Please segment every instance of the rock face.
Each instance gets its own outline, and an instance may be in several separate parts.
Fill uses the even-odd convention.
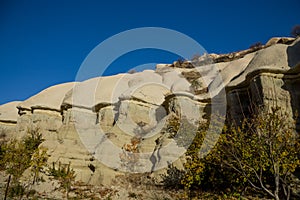
[[[75,83],[66,83],[64,84],[56,85],[48,88],[22,102],[17,105],[19,117],[18,116],[16,128],[18,133],[18,137],[22,137],[23,135],[27,133],[28,129],[39,128],[48,133],[44,135],[45,139],[50,139],[47,137],[53,137],[53,134],[56,133],[62,124],[61,113],[61,105],[66,93],[71,90]]]
[[[12,102],[2,105],[1,104],[0,111],[0,122],[3,123],[11,124],[15,124],[17,123],[18,113],[17,105],[21,102],[19,101],[14,101],[16,102]]]
[[[159,64],[155,71],[149,70],[132,74],[121,74],[113,76],[93,78],[82,82],[61,84],[48,88],[23,102],[13,102],[0,106],[0,128],[7,129],[18,138],[23,136],[28,129],[39,128],[46,140],[41,144],[47,148],[50,155],[50,163],[54,162],[71,163],[72,168],[76,171],[77,179],[90,184],[110,184],[114,177],[125,172],[153,172],[162,169],[174,161],[178,167],[182,167],[185,150],[192,141],[180,140],[180,135],[185,134],[184,128],[188,128],[190,133],[195,132],[198,121],[206,121],[212,113],[226,111],[228,119],[238,122],[260,106],[268,107],[279,106],[289,113],[291,117],[297,120],[297,128],[300,129],[300,119],[297,115],[300,105],[300,39],[294,40],[287,38],[276,38],[269,41],[267,45],[257,48],[226,55],[210,54],[200,58],[195,62],[184,61],[171,64]],[[182,122],[177,130],[171,130],[169,124],[175,118]],[[188,126],[184,125],[183,122],[188,122]]]
[[[17,122],[18,116],[18,111],[17,106],[20,102],[18,101],[14,101],[16,102],[11,102],[0,106],[0,137],[3,137],[8,136],[10,139],[15,134],[16,130],[15,131]]]
[[[261,50],[257,52],[248,66],[237,78],[229,83],[226,88],[227,92],[229,117],[237,121],[241,119],[243,115],[246,116],[251,112],[255,111],[256,107],[261,106],[268,106],[266,107],[278,106],[285,110],[288,113],[297,121],[297,128],[299,131],[299,118],[296,118],[296,114],[299,109],[300,104],[299,103],[300,96],[299,95],[299,89],[300,49],[300,42],[298,38],[293,44],[289,45],[277,44]]]

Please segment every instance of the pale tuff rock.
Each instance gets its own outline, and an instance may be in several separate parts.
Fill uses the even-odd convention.
[[[221,70],[219,74],[220,78],[216,78],[217,76],[214,79],[209,85],[208,87],[210,92],[210,95],[213,96],[217,95],[222,89],[223,88],[231,82],[234,78],[239,76],[240,74],[244,72],[247,67],[249,63],[253,58],[254,57],[254,53],[252,53],[245,56],[245,57],[231,62],[227,62],[227,65]]]
[[[72,89],[75,83],[63,83],[65,84],[61,84],[50,87],[37,94],[22,102],[18,105],[19,110],[28,110],[32,112],[33,112],[34,109],[39,109],[52,110],[60,112],[61,106],[62,103],[66,93],[71,89]]]
[[[129,79],[127,77],[132,76],[128,74],[119,74],[109,77],[105,77],[93,78],[76,84],[73,89],[68,92],[65,97],[63,102],[63,106],[69,107],[80,107],[88,109],[92,109],[95,106],[99,104],[113,104],[118,102],[118,96],[126,90],[128,89],[128,83]],[[115,88],[117,84],[120,88]]]
[[[11,102],[0,106],[0,141],[2,137],[14,138],[15,136],[16,129],[15,127],[17,123],[18,117],[18,112],[17,105],[21,102],[17,101],[14,101],[16,102]]]
[[[90,79],[86,81],[76,84],[73,90],[68,92],[63,102],[63,105],[69,105],[77,107],[82,107],[87,109],[91,109],[97,105],[109,105],[118,103],[120,97],[125,94],[129,92],[128,89],[135,90],[133,89],[150,83],[161,83],[161,77],[152,70],[146,70],[140,73],[130,74],[120,74],[112,76],[96,78]]]
[[[2,105],[0,105],[0,122],[5,123],[10,123],[15,124],[17,123],[18,113],[17,105],[19,105],[20,101],[15,101]]]
[[[295,42],[295,38],[289,37],[274,37],[270,39],[269,39],[265,46],[271,46],[275,44],[291,44],[294,40]]]
[[[250,112],[253,112],[259,106],[271,107],[278,106],[290,113],[291,117],[295,119],[297,110],[299,110],[299,98],[300,100],[299,88],[300,48],[300,41],[298,38],[292,45],[277,44],[262,50],[258,51],[243,73],[234,80],[229,83],[227,87],[227,92],[229,117],[239,122],[242,116],[248,116]],[[296,119],[297,123],[297,128],[299,131],[299,117]]]
[[[71,163],[71,167],[76,171],[76,179],[92,184],[110,184],[115,176],[127,172],[140,172],[144,170],[151,172],[158,178],[157,174],[172,161],[180,168],[185,159],[184,152],[188,145],[187,141],[181,138],[187,131],[181,129],[176,133],[171,133],[168,126],[169,120],[174,117],[189,123],[188,127],[190,131],[201,121],[206,121],[209,117],[213,107],[226,107],[228,120],[240,121],[258,106],[280,106],[297,120],[298,129],[300,129],[300,121],[296,111],[300,109],[300,46],[300,39],[295,40],[290,38],[273,38],[265,45],[234,53],[221,55],[209,54],[196,58],[192,61],[178,61],[171,64],[158,64],[155,71],[149,70],[132,74],[120,74],[112,76],[91,78],[82,82],[61,84],[46,89],[21,103],[14,102],[0,106],[0,128],[6,128],[8,123],[15,135],[23,136],[27,129],[39,127],[45,140],[42,145],[48,148],[48,152],[51,156],[49,162]],[[129,154],[135,152],[140,154],[136,157]],[[88,165],[93,165],[95,170],[91,171]],[[220,100],[221,95],[227,102]]]

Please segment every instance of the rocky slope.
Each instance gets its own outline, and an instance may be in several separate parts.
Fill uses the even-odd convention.
[[[296,40],[289,38],[273,38],[264,46],[254,47],[244,51],[223,55],[209,54],[189,61],[175,62],[171,64],[158,64],[155,71],[149,70],[132,74],[122,74],[106,77],[99,77],[76,83],[66,83],[47,88],[36,95],[22,102],[13,102],[0,106],[0,129],[10,137],[22,137],[29,129],[40,128],[45,140],[42,145],[47,148],[50,156],[49,163],[55,162],[70,163],[76,172],[76,179],[93,185],[104,184],[109,185],[116,175],[120,175],[126,172],[153,172],[154,175],[173,161],[180,168],[184,159],[185,146],[180,146],[169,136],[170,132],[166,131],[168,119],[175,117],[188,120],[190,124],[195,124],[199,121],[204,121],[213,113],[227,114],[227,119],[239,122],[243,117],[248,115],[259,106],[271,107],[277,105],[281,107],[297,120],[297,128],[300,129],[300,119],[296,112],[300,109],[300,37]]]

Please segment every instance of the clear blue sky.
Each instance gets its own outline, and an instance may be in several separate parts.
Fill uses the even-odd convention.
[[[296,24],[300,24],[300,0],[273,1],[269,0],[261,1],[257,0],[249,1],[202,1],[198,0],[170,1],[157,0],[145,1],[121,1],[59,0],[23,0],[0,0],[0,66],[1,70],[0,77],[0,104],[15,100],[23,100],[52,85],[60,83],[74,81],[78,69],[88,53],[102,41],[113,35],[126,30],[139,27],[162,27],[176,30],[193,38],[198,42],[210,53],[225,53],[245,49],[257,41],[264,43],[272,36],[289,36],[292,27]],[[171,62],[178,58],[174,55],[163,52],[149,50],[143,52],[137,51],[121,57],[106,73],[111,74],[126,71],[135,65],[152,62],[156,63],[163,62]]]

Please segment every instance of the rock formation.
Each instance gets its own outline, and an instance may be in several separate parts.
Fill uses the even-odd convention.
[[[98,77],[81,82],[60,84],[46,89],[34,96],[22,102],[13,102],[0,106],[0,129],[9,131],[10,136],[20,138],[28,129],[39,128],[43,134],[45,141],[41,144],[47,148],[50,158],[49,162],[71,163],[77,175],[77,179],[90,184],[109,184],[116,175],[126,172],[153,172],[164,168],[170,163],[175,162],[179,168],[184,160],[184,153],[187,146],[178,145],[174,138],[170,137],[171,131],[167,130],[167,121],[173,117],[188,121],[191,126],[208,119],[212,112],[226,110],[228,120],[240,121],[243,117],[248,115],[259,106],[271,107],[276,105],[282,108],[297,120],[297,128],[300,129],[300,119],[296,113],[300,108],[300,37],[296,40],[288,38],[273,38],[265,46],[225,55],[209,54],[192,61],[175,62],[171,64],[158,64],[155,71],[149,70],[132,74],[122,74],[106,77]]]
[[[14,101],[16,102],[11,102],[0,106],[0,133],[1,137],[5,137],[8,136],[9,138],[16,134],[15,129],[17,123],[18,117],[18,111],[17,106],[20,102],[18,101]]]

